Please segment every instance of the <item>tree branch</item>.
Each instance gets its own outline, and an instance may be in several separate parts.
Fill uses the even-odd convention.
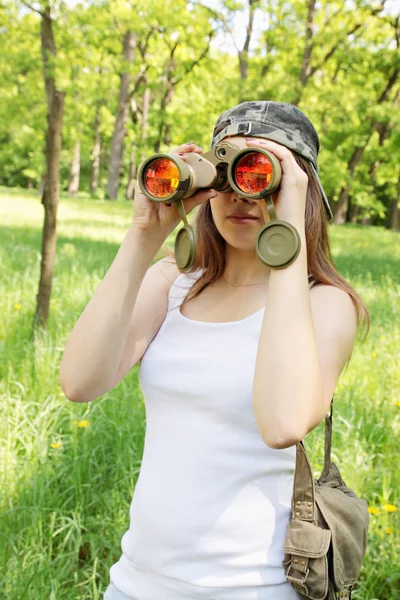
[[[195,68],[207,54],[209,50],[211,40],[213,36],[213,31],[210,31],[208,35],[208,41],[207,45],[196,60],[191,63],[190,67],[186,68],[185,71],[184,75],[172,81],[172,85],[175,86]]]
[[[149,68],[148,64],[141,69],[141,71],[135,81],[132,92],[130,94],[130,99],[132,99],[138,89],[145,79],[145,77],[146,73]]]
[[[310,77],[326,63],[336,51],[340,46],[343,42],[343,39],[339,39],[336,44],[334,44],[332,48],[328,51],[320,62],[313,67],[312,67],[310,71],[309,76]],[[364,24],[360,23],[356,25],[348,32],[342,37],[347,37],[352,34],[360,28]]]
[[[214,18],[218,21],[219,20],[223,25],[225,29],[230,35],[232,39],[233,44],[238,54],[241,52],[237,45],[235,41],[234,34],[232,28],[223,14],[207,6],[197,2],[192,2],[193,5],[199,6],[204,9]],[[249,0],[250,3],[260,0]]]
[[[43,18],[47,18],[46,14],[41,11],[40,10],[35,8],[27,2],[25,0],[21,0],[22,5],[23,4],[30,9],[38,14]]]
[[[351,29],[327,52],[322,60],[316,65],[311,69],[309,76],[310,77],[327,62],[336,51],[342,43],[344,38],[347,38],[354,33],[366,23],[358,23]],[[386,0],[381,0],[380,5],[370,11],[370,16],[375,16],[383,10]],[[318,44],[318,39],[322,32],[318,32],[320,33],[313,39],[312,45]],[[332,16],[336,16],[341,11],[339,10]],[[325,31],[325,27],[323,31]]]

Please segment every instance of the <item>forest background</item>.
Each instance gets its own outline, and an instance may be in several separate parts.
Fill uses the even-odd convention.
[[[361,295],[371,314],[372,327],[366,342],[356,347],[350,368],[342,373],[336,390],[333,423],[333,457],[349,486],[368,502],[371,519],[368,548],[354,600],[400,600],[400,469],[397,450],[400,431],[400,269],[399,212],[400,190],[400,0],[320,0],[209,0],[201,2],[177,0],[32,2],[0,0],[0,285],[0,566],[0,599],[99,600],[108,584],[108,568],[120,558],[120,538],[129,525],[129,505],[140,469],[145,431],[145,414],[136,365],[118,386],[92,403],[69,403],[58,383],[60,359],[71,329],[111,264],[131,220],[136,172],[143,158],[193,139],[207,150],[216,117],[225,109],[244,100],[267,99],[295,104],[309,116],[321,137],[320,176],[335,217],[329,232],[336,266]],[[306,446],[316,477],[323,468],[324,423],[308,435]],[[166,241],[172,248],[176,231]]]
[[[139,163],[151,154],[191,139],[208,149],[213,125],[220,112],[241,101],[263,98],[297,105],[308,115],[316,127],[321,140],[320,175],[337,223],[350,222],[399,227],[398,206],[400,198],[400,37],[398,0],[342,0],[317,2],[313,0],[233,0],[197,2],[182,0],[144,0],[139,3],[127,0],[39,3],[1,1],[0,8],[1,35],[0,70],[2,84],[0,119],[0,185],[43,189],[45,173],[45,140],[47,107],[43,71],[46,70],[46,87],[54,76],[54,90],[63,95],[64,105],[57,116],[62,134],[60,165],[61,189],[74,196],[79,192],[99,198],[133,197],[135,177]],[[42,25],[51,20],[52,40],[43,40],[50,30]]]

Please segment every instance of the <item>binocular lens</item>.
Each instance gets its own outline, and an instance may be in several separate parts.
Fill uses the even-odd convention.
[[[237,163],[234,171],[236,184],[242,191],[248,194],[256,194],[267,188],[272,178],[273,171],[273,167],[267,156],[259,152],[251,152],[244,155]]]
[[[157,198],[163,198],[168,196],[177,190],[180,180],[179,171],[176,165],[171,159],[161,158],[150,163],[146,170],[144,179],[146,188],[151,195]]]

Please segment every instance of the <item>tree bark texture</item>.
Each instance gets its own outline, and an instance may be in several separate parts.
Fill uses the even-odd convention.
[[[41,37],[41,48],[47,105],[47,123],[45,157],[46,161],[46,172],[42,197],[42,203],[44,207],[44,223],[42,235],[40,275],[36,306],[33,322],[33,338],[37,327],[47,327],[56,248],[56,223],[59,198],[59,167],[61,148],[62,121],[64,106],[65,92],[57,91],[53,68],[50,61],[56,56],[56,49],[53,32],[50,3],[46,1],[41,17],[40,33]]]
[[[52,285],[53,273],[56,250],[56,225],[59,196],[59,166],[61,147],[61,140],[62,120],[64,104],[64,92],[54,90],[51,110],[48,114],[48,127],[46,141],[46,154],[47,176],[42,201],[44,208],[44,222],[42,240],[40,277],[36,310],[34,318],[34,324],[43,327],[47,326]]]
[[[110,150],[109,171],[107,189],[107,195],[108,199],[113,200],[117,198],[121,166],[122,166],[124,146],[124,140],[126,133],[125,127],[128,115],[129,105],[129,89],[131,81],[129,70],[129,65],[133,62],[136,43],[136,37],[134,31],[127,31],[123,39],[123,55],[124,61],[128,66],[120,75],[120,91],[119,98]]]
[[[52,26],[51,9],[49,2],[47,1],[41,14],[40,28],[41,40],[41,49],[43,72],[46,93],[46,97],[49,114],[52,110],[53,98],[55,91],[55,82],[53,70],[51,63],[51,57],[56,57],[56,49],[53,30]]]

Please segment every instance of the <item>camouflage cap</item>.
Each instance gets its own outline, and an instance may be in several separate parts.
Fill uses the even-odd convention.
[[[224,112],[216,121],[212,136],[211,149],[217,143],[228,136],[248,135],[265,138],[279,143],[296,152],[309,162],[319,185],[327,214],[328,220],[332,221],[333,217],[327,198],[318,175],[319,168],[317,158],[320,148],[320,144],[317,132],[310,120],[300,109],[293,105],[271,101],[248,101],[235,106]]]

